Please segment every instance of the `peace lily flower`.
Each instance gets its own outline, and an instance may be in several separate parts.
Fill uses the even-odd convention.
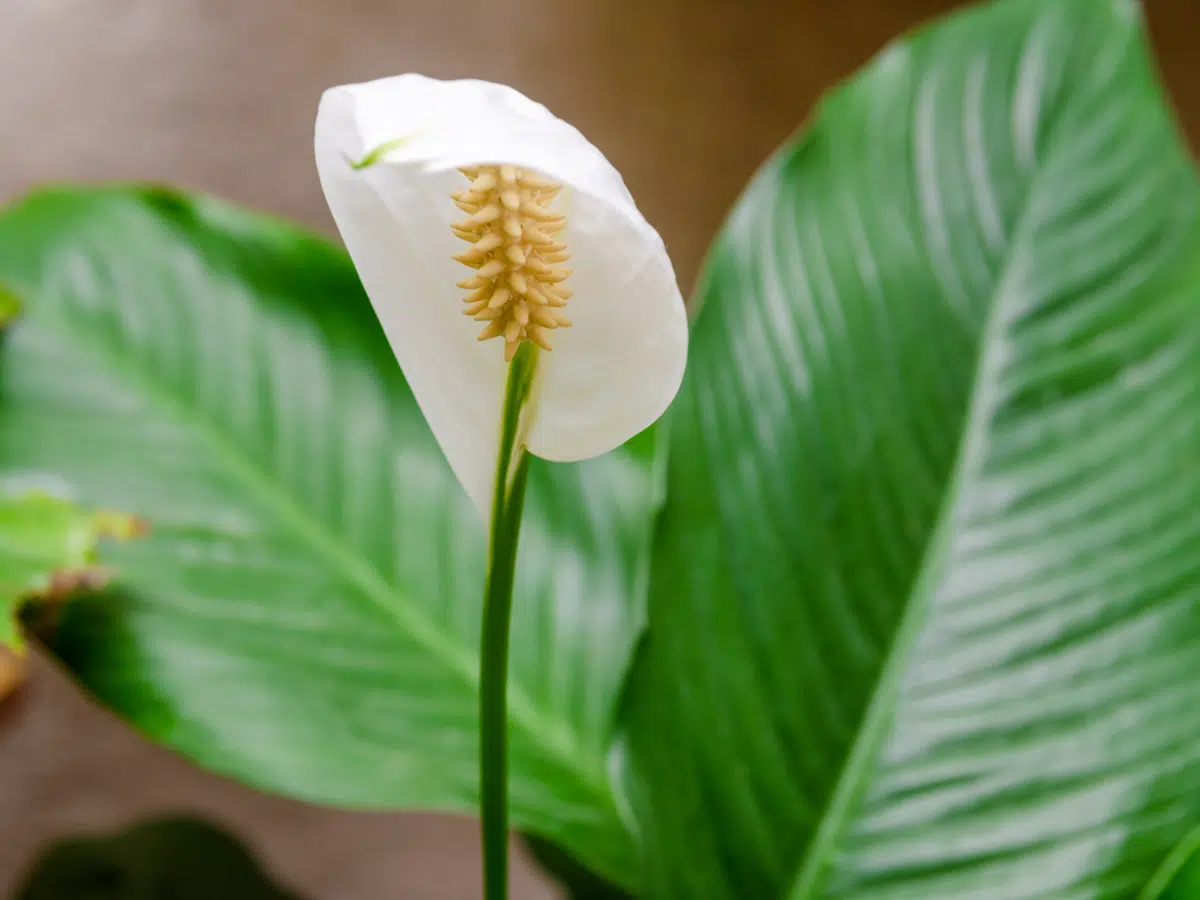
[[[531,453],[549,460],[572,461],[606,453],[657,420],[678,391],[686,360],[687,328],[683,302],[662,240],[639,212],[616,169],[576,129],[510,87],[474,80],[444,82],[410,74],[327,90],[321,101],[316,123],[316,162],[328,205],[414,395],[459,480],[485,516],[491,504],[508,362],[522,343],[539,348],[532,407],[523,441]]]

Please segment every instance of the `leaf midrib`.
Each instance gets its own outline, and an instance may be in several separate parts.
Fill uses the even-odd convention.
[[[463,680],[472,694],[478,691],[478,656],[461,648],[413,604],[404,604],[404,595],[397,593],[373,565],[361,557],[289,494],[211,420],[162,387],[144,370],[103,340],[96,340],[70,325],[69,316],[47,314],[42,303],[38,317],[130,382],[206,443],[227,470],[247,487],[264,509],[272,513],[304,541],[323,554],[333,568],[427,652]],[[510,680],[508,689],[509,719],[578,780],[579,785],[599,799],[598,807],[614,812],[613,821],[620,822],[612,792],[605,777],[602,757],[594,757],[595,766],[581,766],[579,761],[593,758],[567,720],[545,715],[528,696],[521,685]]]
[[[995,279],[980,336],[980,348],[973,378],[969,405],[963,414],[964,429],[929,542],[924,553],[878,680],[821,821],[787,893],[788,900],[811,900],[820,885],[834,844],[841,835],[887,727],[909,653],[925,621],[945,551],[952,538],[962,482],[980,453],[988,420],[985,410],[994,405],[991,393],[985,390],[987,373],[995,370],[995,356],[1002,317],[998,313],[1005,283],[1012,270],[1011,265],[1024,234],[1041,173],[1053,144],[1051,123],[1046,123],[1044,153],[1034,166],[1008,242],[1007,254]]]

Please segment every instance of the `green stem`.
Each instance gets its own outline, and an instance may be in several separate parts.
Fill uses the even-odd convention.
[[[514,576],[529,458],[521,441],[521,413],[530,397],[537,352],[530,344],[523,344],[509,367],[489,538],[489,558],[483,609],[480,693],[480,729],[481,823],[483,850],[485,900],[506,900],[508,879],[507,712],[508,653]]]

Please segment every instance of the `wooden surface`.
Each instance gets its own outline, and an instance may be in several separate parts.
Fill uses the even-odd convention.
[[[154,179],[203,189],[330,230],[311,159],[311,129],[317,98],[325,86],[412,70],[440,77],[474,76],[511,83],[580,127],[618,166],[646,215],[664,235],[686,290],[715,228],[756,165],[805,118],[818,95],[869,57],[892,35],[955,4],[940,0],[327,0],[0,0],[0,201],[47,180]],[[0,896],[6,896],[18,870],[43,838],[77,828],[108,829],[152,810],[189,809],[204,812],[251,838],[276,873],[317,900],[465,900],[479,896],[476,827],[469,820],[415,815],[366,816],[326,811],[258,794],[204,773],[144,743],[77,695],[62,676],[40,663],[22,699],[0,716]],[[1199,0],[1149,0],[1150,17],[1170,85],[1193,138],[1200,133]],[[555,892],[525,864],[517,867],[514,898],[548,900]]]

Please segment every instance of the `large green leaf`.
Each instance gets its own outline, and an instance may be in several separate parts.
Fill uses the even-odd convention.
[[[1200,813],[1200,238],[1197,179],[1159,91],[1136,3],[1126,0],[1011,0],[975,9],[900,41],[820,105],[811,127],[768,162],[737,207],[707,262],[685,386],[672,414],[666,507],[656,537],[647,643],[633,675],[627,732],[650,862],[650,893],[663,898],[950,898],[1131,898]]]
[[[1200,826],[1191,831],[1169,855],[1139,895],[1137,900],[1200,900]]]
[[[346,257],[325,242],[213,201],[155,190],[106,189],[42,191],[0,218],[0,274],[25,300],[26,316],[12,328],[0,368],[0,472],[45,471],[67,479],[83,503],[130,510],[150,521],[151,536],[109,555],[123,575],[121,590],[73,607],[54,647],[91,690],[150,736],[219,771],[273,791],[346,807],[472,809],[477,789],[476,653],[484,555],[482,522],[452,477],[413,401]],[[513,823],[561,844],[610,878],[629,884],[636,875],[635,852],[605,770],[614,699],[643,616],[633,598],[653,500],[649,434],[634,446],[584,465],[532,467],[517,590],[510,687]]]

